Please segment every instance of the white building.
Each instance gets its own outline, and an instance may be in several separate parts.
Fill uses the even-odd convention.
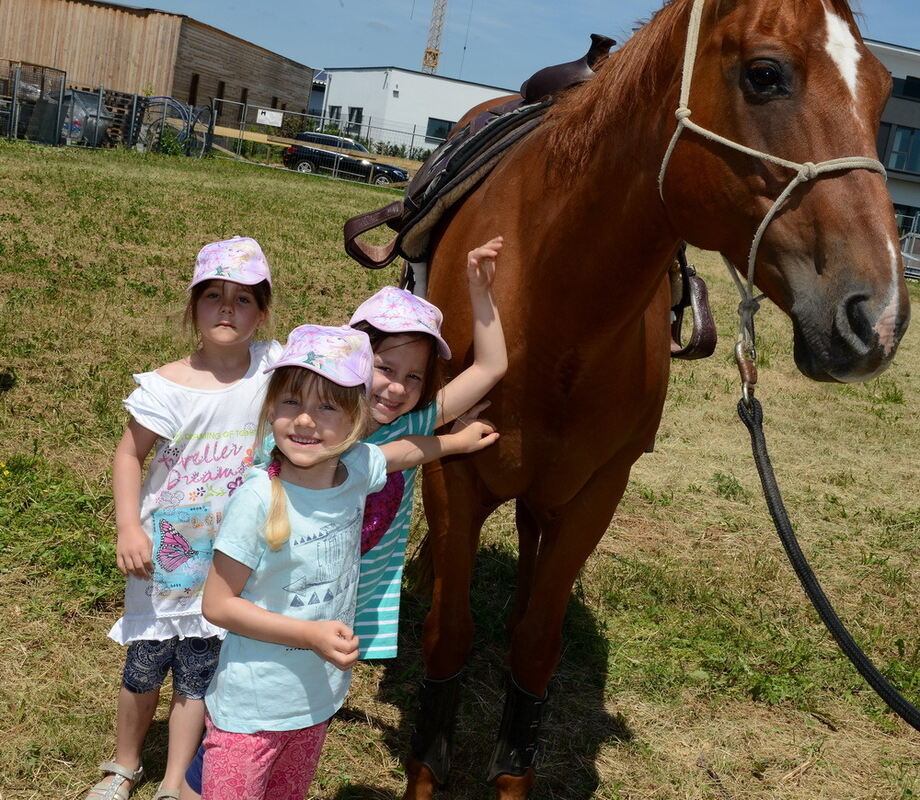
[[[907,229],[914,223],[920,231],[920,51],[903,46],[865,39],[866,46],[886,67],[892,75],[894,83],[892,94],[884,110],[877,142],[879,158],[888,170],[888,185],[902,229]]]
[[[491,86],[390,66],[386,67],[328,68],[323,70],[326,83],[321,107],[323,116],[342,130],[354,135],[387,142],[414,151],[434,149],[446,136],[451,127],[470,108],[484,101],[512,94],[518,90]],[[316,99],[311,97],[311,108],[320,108]]]

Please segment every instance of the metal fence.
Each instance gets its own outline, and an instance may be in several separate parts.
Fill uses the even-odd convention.
[[[905,269],[905,275],[909,278],[920,280],[920,214],[912,217],[898,213],[896,217],[899,230],[901,253]]]
[[[142,99],[137,132],[134,142],[135,149],[144,152],[158,152],[166,154],[201,157],[209,151],[211,139],[211,105],[189,106],[171,97],[156,96]]]
[[[56,145],[60,135],[65,99],[66,73],[52,68],[15,61],[0,59],[0,137],[26,139]]]
[[[216,154],[244,159],[253,162],[277,166],[292,166],[290,155],[285,154],[297,141],[298,134],[309,132],[323,133],[348,139],[329,151],[338,156],[347,156],[370,165],[384,163],[414,172],[443,139],[428,138],[410,125],[400,128],[379,126],[371,120],[344,123],[334,118],[311,115],[216,98],[212,103],[214,125],[212,147]],[[336,177],[371,181],[381,171],[355,168],[347,158],[336,157],[318,160],[316,171]]]

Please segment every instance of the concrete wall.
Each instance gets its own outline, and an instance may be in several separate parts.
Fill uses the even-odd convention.
[[[904,78],[909,75],[920,77],[920,52],[912,49],[896,45],[869,40],[865,40],[866,47],[882,62],[895,78]]]
[[[367,124],[369,116],[371,128],[390,127],[406,133],[415,132],[415,146],[435,147],[440,140],[426,139],[429,117],[455,122],[471,107],[486,100],[504,96],[510,93],[507,89],[492,87],[391,67],[361,69],[327,69],[330,78],[326,91],[325,107],[341,106],[343,124],[348,120],[348,107],[361,107],[363,111],[363,123]],[[404,138],[397,138],[396,143],[404,143]]]

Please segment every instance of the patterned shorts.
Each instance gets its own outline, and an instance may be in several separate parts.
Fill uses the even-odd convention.
[[[308,791],[316,769],[329,724],[328,720],[304,729],[285,731],[262,731],[248,734],[228,732],[218,729],[207,714],[201,789],[202,800],[253,800],[258,797],[267,800],[303,800]]]
[[[220,637],[187,637],[181,639],[177,636],[164,641],[140,640],[129,644],[123,675],[123,686],[132,692],[140,694],[159,689],[168,673],[172,668],[174,693],[192,699],[202,699],[216,669],[221,642]]]

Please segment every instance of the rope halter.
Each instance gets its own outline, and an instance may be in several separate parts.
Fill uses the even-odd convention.
[[[704,138],[756,158],[793,170],[796,174],[773,203],[761,222],[753,239],[748,258],[746,283],[742,282],[735,267],[723,255],[723,259],[740,293],[738,343],[735,354],[742,353],[754,363],[756,357],[753,319],[763,295],[755,297],[753,278],[758,249],[767,228],[787,199],[800,184],[813,180],[823,174],[862,168],[887,176],[884,166],[876,159],[864,157],[842,157],[815,163],[810,162],[800,163],[781,158],[740,144],[704,128],[692,121],[689,100],[692,76],[698,48],[698,42],[705,0],[694,0],[690,16],[683,62],[679,105],[675,113],[677,125],[662,162],[658,179],[660,197],[664,203],[663,187],[666,170],[682,132],[686,129]]]

